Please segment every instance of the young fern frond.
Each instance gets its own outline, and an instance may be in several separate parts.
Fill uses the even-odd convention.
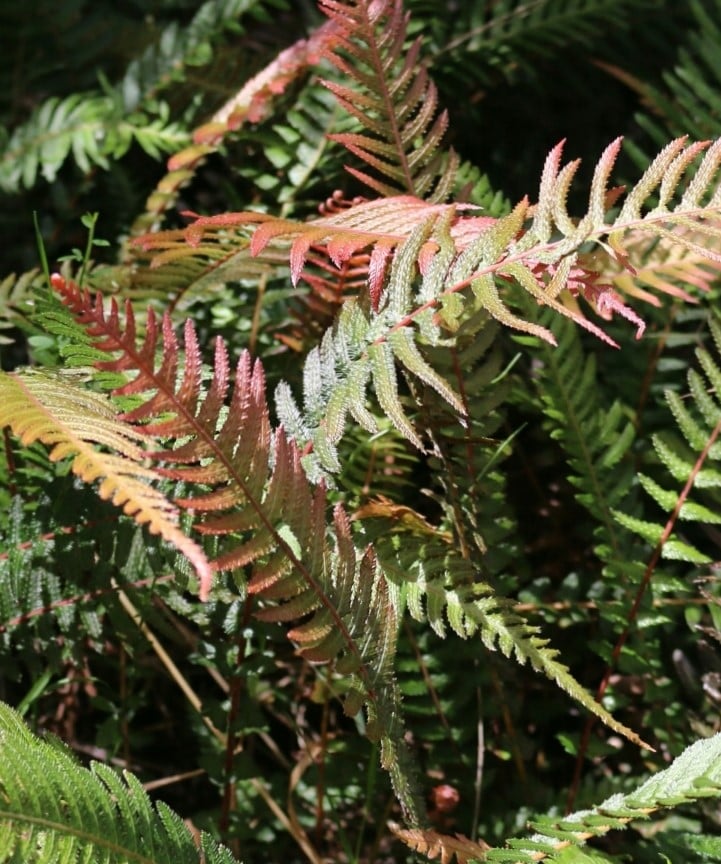
[[[409,196],[360,203],[333,216],[301,222],[249,212],[199,218],[185,230],[190,245],[201,243],[206,232],[255,227],[250,246],[252,254],[265,253],[266,247],[291,244],[288,256],[293,282],[300,280],[310,248],[325,248],[328,258],[338,266],[363,249],[370,252],[368,288],[373,310],[404,303],[404,327],[435,314],[451,329],[481,307],[504,325],[556,342],[550,331],[512,313],[499,284],[512,282],[542,304],[571,319],[609,344],[616,344],[596,325],[575,309],[575,298],[582,297],[604,318],[618,314],[635,324],[639,337],[645,328],[642,320],[599,275],[599,256],[607,256],[624,270],[632,266],[628,255],[640,235],[665,240],[697,257],[721,262],[721,193],[716,177],[721,159],[721,140],[688,144],[680,138],[665,147],[616,210],[608,208],[619,196],[607,193],[609,175],[622,143],[619,138],[606,148],[595,169],[586,215],[574,220],[565,202],[578,162],[561,165],[562,143],[549,154],[542,174],[538,200],[533,208],[524,200],[508,216],[498,219],[461,215],[458,206],[430,204]],[[444,279],[433,281],[434,294],[426,289],[421,304],[408,297],[408,282],[415,277],[415,267],[404,267],[408,277],[400,289],[400,301],[389,284],[390,264],[406,240],[424,225],[427,235],[417,249],[415,264],[423,275],[430,271],[437,256],[443,261]],[[704,154],[699,166],[691,173],[691,165]],[[164,237],[164,242],[175,242],[179,234]],[[140,242],[150,245],[154,243],[151,235]]]
[[[137,346],[135,318],[128,303],[124,328],[114,303],[107,315],[99,296],[95,301],[75,284],[56,275],[52,283],[64,303],[92,337],[97,348],[114,358],[95,363],[101,370],[134,375],[114,395],[135,402],[119,416],[105,398],[75,387],[37,393],[38,406],[25,409],[7,384],[7,408],[0,418],[20,435],[55,443],[57,457],[78,452],[76,471],[88,481],[105,476],[101,489],[140,523],[146,523],[190,558],[200,577],[200,599],[208,598],[213,573],[231,571],[238,585],[246,588],[243,569],[251,568],[246,590],[266,603],[256,614],[263,620],[293,624],[288,635],[297,645],[299,654],[313,663],[333,663],[346,680],[343,710],[352,715],[366,706],[368,735],[381,743],[381,757],[410,823],[419,823],[424,808],[414,789],[411,757],[406,753],[393,673],[397,619],[384,576],[371,549],[357,552],[343,507],[337,505],[330,520],[325,486],[311,487],[302,465],[300,449],[281,429],[271,429],[262,366],[245,351],[238,364],[232,389],[228,355],[222,340],[217,341],[212,376],[206,388],[197,337],[191,323],[186,324],[183,353],[166,314],[160,328],[150,311],[142,345]],[[195,530],[218,539],[216,554],[209,563],[201,549],[177,527],[179,507],[196,515]],[[188,492],[171,503],[155,488],[163,478],[183,482]],[[5,377],[18,389],[33,379],[33,373]],[[89,446],[89,442],[102,444],[112,452],[103,453]],[[141,438],[149,443],[143,449],[137,443]]]
[[[621,210],[606,222],[606,186],[621,140],[612,143],[597,166],[591,188],[588,213],[579,221],[572,220],[564,203],[577,162],[561,168],[561,145],[550,154],[543,171],[538,202],[532,211],[524,201],[509,215],[498,219],[460,215],[454,205],[432,205],[409,196],[362,203],[329,216],[303,223],[251,212],[199,218],[185,230],[190,246],[210,242],[221,233],[257,225],[250,242],[251,254],[266,254],[268,245],[291,241],[288,255],[293,282],[301,278],[310,248],[324,247],[330,260],[339,266],[362,250],[370,249],[368,291],[371,309],[356,301],[348,302],[320,348],[310,354],[306,366],[307,411],[299,412],[286,388],[279,391],[278,406],[286,430],[303,446],[312,441],[313,478],[338,470],[336,446],[349,410],[363,427],[373,432],[376,425],[364,407],[364,390],[372,380],[383,412],[412,444],[421,448],[422,440],[407,418],[398,395],[395,362],[439,392],[461,416],[465,411],[452,386],[424,359],[417,345],[418,339],[430,345],[442,344],[461,324],[484,310],[503,324],[556,344],[550,329],[515,314],[504,300],[500,284],[512,281],[537,302],[569,318],[613,345],[606,333],[575,310],[574,298],[582,294],[605,316],[617,312],[643,328],[643,323],[598,276],[598,256],[603,249],[624,268],[629,266],[624,245],[626,234],[648,233],[679,245],[693,254],[721,261],[721,252],[699,245],[700,235],[711,245],[721,238],[720,195],[714,181],[721,154],[721,140],[710,147],[675,207],[670,199],[692,161],[708,146],[678,140],[664,150],[627,196]],[[158,240],[149,235],[142,243],[175,253],[181,235],[172,232]],[[661,200],[646,214],[642,209],[658,187]],[[586,263],[589,253],[580,251],[589,242],[598,246],[595,258]],[[418,270],[422,278],[415,288]]]
[[[146,465],[147,452],[139,443],[144,437],[138,430],[121,419],[109,399],[78,384],[72,376],[38,370],[26,370],[14,373],[0,372],[0,427],[8,426],[26,447],[37,440],[51,448],[50,457],[54,462],[70,457],[72,471],[86,483],[99,482],[98,493],[101,498],[111,501],[139,523],[178,548],[193,564],[206,591],[212,577],[210,567],[200,547],[183,532],[179,525],[178,510],[151,482],[160,480],[158,473]]]
[[[344,109],[366,129],[365,133],[336,133],[330,136],[371,167],[382,179],[352,167],[346,167],[350,173],[381,196],[387,197],[404,193],[433,201],[444,201],[452,189],[457,160],[454,154],[438,155],[437,151],[448,124],[447,112],[438,112],[437,90],[420,61],[421,38],[415,40],[410,47],[406,46],[407,18],[401,0],[320,0],[320,7],[336,25],[337,31],[324,54],[353,85],[325,82]]]
[[[142,864],[236,864],[236,859],[204,832],[198,845],[185,822],[163,802],[153,805],[137,777],[124,771],[122,777],[111,768],[96,762],[88,769],[79,765],[69,752],[58,743],[40,739],[31,733],[18,714],[5,704],[0,702],[0,862],[22,861],[26,864],[55,864],[59,861],[90,860],[99,864],[123,864],[130,861]]]
[[[420,224],[402,245],[392,262],[389,289],[379,303],[382,307],[374,316],[360,300],[351,299],[343,306],[333,329],[327,332],[320,346],[309,353],[304,370],[304,411],[299,410],[287,385],[280,385],[276,394],[277,410],[284,425],[301,446],[312,443],[307,465],[313,477],[339,470],[337,444],[343,434],[349,413],[367,432],[377,432],[377,422],[365,406],[365,392],[372,383],[380,407],[399,432],[419,449],[423,449],[423,440],[406,413],[401,400],[396,363],[416,379],[436,390],[459,415],[465,414],[464,406],[450,384],[428,363],[415,341],[413,328],[404,325],[406,310],[411,308],[412,289],[416,260],[432,229],[432,221]],[[437,267],[427,278],[437,281],[443,274]],[[374,267],[371,255],[370,270]]]
[[[682,534],[680,523],[715,525],[721,523],[721,473],[716,463],[721,459],[721,443],[717,440],[721,430],[721,366],[708,350],[699,347],[695,354],[706,379],[695,369],[688,371],[689,400],[685,400],[675,391],[667,390],[665,396],[680,434],[660,432],[653,436],[653,445],[659,460],[677,484],[684,484],[683,491],[677,486],[669,488],[646,474],[638,474],[640,484],[670,518],[678,519],[676,533],[668,534],[668,527],[615,510],[615,517],[621,524],[654,546],[661,544],[661,557],[698,564],[707,563],[715,559]],[[721,355],[721,324],[713,317],[708,323],[717,353]]]
[[[623,830],[633,821],[648,819],[651,814],[660,809],[674,807],[705,798],[721,796],[721,735],[717,734],[710,738],[698,741],[689,747],[666,769],[654,775],[632,792],[614,795],[592,809],[572,813],[564,818],[544,817],[532,821],[531,826],[537,833],[526,839],[521,838],[507,841],[506,847],[484,850],[483,854],[472,855],[470,844],[459,842],[457,838],[445,838],[420,830],[396,830],[396,834],[413,849],[424,851],[432,848],[446,855],[445,861],[457,853],[495,864],[534,864],[541,861],[571,862],[578,859],[569,854],[569,848],[578,849],[590,839],[603,836],[612,830]]]

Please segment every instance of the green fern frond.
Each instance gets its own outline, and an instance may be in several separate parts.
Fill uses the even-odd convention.
[[[461,423],[449,404],[427,388],[420,392],[415,388],[416,401],[421,404],[417,421],[424,429],[430,441],[428,464],[435,480],[437,504],[446,510],[444,526],[453,533],[464,556],[477,560],[483,578],[493,582],[496,576],[503,579],[507,564],[514,558],[517,569],[522,555],[516,543],[519,531],[507,502],[508,497],[502,466],[503,459],[511,452],[511,443],[516,434],[499,431],[507,421],[502,406],[509,396],[510,378],[504,372],[499,326],[482,311],[475,320],[467,319],[455,333],[455,343],[450,349],[442,346],[427,349],[429,362],[462,396],[465,413]]]
[[[571,861],[564,851],[571,847],[580,847],[592,838],[602,836],[613,830],[625,829],[632,820],[643,820],[659,809],[674,807],[705,798],[721,796],[721,734],[697,741],[689,747],[666,769],[654,775],[632,792],[625,794],[616,794],[591,810],[576,812],[562,819],[549,817],[534,820],[530,826],[539,832],[528,838],[508,841],[507,848],[489,850],[484,860],[498,864],[532,864],[539,861]]]
[[[236,864],[233,856],[204,833],[198,846],[184,821],[162,802],[153,805],[138,779],[127,771],[121,776],[105,765],[96,762],[88,769],[81,767],[66,750],[57,744],[39,739],[29,731],[18,714],[5,704],[0,705],[0,862],[22,861],[26,864],[55,864],[60,861],[80,860],[108,864],[162,864],[200,864]]]
[[[596,47],[599,33],[619,32],[632,26],[636,15],[651,4],[646,0],[576,0],[570,3],[565,0],[547,0],[529,5],[523,0],[501,0],[492,4],[467,3],[455,9],[453,16],[434,16],[431,35],[434,50],[428,52],[437,66],[458,58],[456,62],[459,68],[451,73],[453,77],[472,74],[475,79],[485,84],[501,74],[509,78],[516,77],[520,68],[530,75],[538,72],[534,64],[541,57],[552,56],[557,48],[567,51],[574,44]],[[420,11],[429,0],[411,0],[408,5],[412,12]]]
[[[187,76],[189,71],[208,64],[212,58],[214,48],[224,33],[243,31],[243,15],[265,21],[272,12],[264,7],[282,5],[282,0],[217,0],[207,0],[199,6],[186,26],[180,27],[175,23],[164,29],[157,40],[129,65],[118,87],[122,95],[125,108],[128,112],[134,111],[142,104],[155,98],[166,89],[177,84]]]
[[[698,139],[715,138],[721,133],[719,84],[721,80],[714,52],[721,35],[721,7],[716,0],[705,2],[690,0],[688,6],[692,19],[685,32],[673,69],[665,71],[663,78],[665,88],[640,85],[639,91],[652,112],[637,114],[637,123],[649,133],[653,141],[664,140],[669,134],[676,135],[688,134]]]
[[[537,318],[553,331],[558,343],[554,349],[542,340],[534,340],[534,354],[539,360],[531,383],[546,419],[545,428],[563,449],[571,471],[569,479],[576,491],[575,498],[594,516],[595,526],[596,551],[604,561],[621,561],[627,552],[615,521],[613,511],[628,495],[632,473],[631,465],[624,461],[636,436],[631,413],[619,400],[610,405],[600,404],[595,355],[584,350],[578,331],[566,320],[555,318],[546,310]],[[531,318],[534,312],[527,301],[525,306]]]
[[[663,558],[700,564],[714,560],[685,536],[679,536],[681,529],[676,520],[682,523],[718,524],[721,520],[721,471],[716,464],[721,458],[721,444],[717,440],[721,430],[721,403],[718,395],[721,384],[721,367],[708,350],[699,347],[695,354],[706,379],[695,368],[688,371],[689,399],[684,401],[675,391],[666,391],[666,400],[681,435],[660,432],[653,436],[653,446],[661,463],[679,485],[671,488],[646,474],[639,474],[639,482],[677,528],[677,533],[669,533],[669,526],[614,510],[614,515],[619,523],[641,537],[653,547],[659,547]],[[708,323],[717,351],[721,353],[721,324],[713,317]]]
[[[331,133],[338,128],[340,111],[331,93],[313,78],[285,111],[282,121],[277,117],[254,132],[249,131],[243,136],[234,136],[243,142],[246,137],[251,146],[256,138],[271,166],[270,170],[259,175],[259,165],[241,166],[238,172],[257,188],[271,194],[274,202],[282,206],[281,215],[306,210],[317,212],[318,200],[323,198],[331,183],[344,181],[343,175],[339,173],[330,138]],[[332,180],[335,172],[337,180]]]
[[[330,137],[361,159],[381,176],[380,180],[364,171],[349,167],[350,173],[383,197],[404,193],[437,201],[443,201],[450,192],[457,163],[456,155],[438,156],[437,152],[448,123],[447,112],[438,112],[437,90],[419,60],[421,40],[416,40],[409,48],[406,44],[407,17],[404,13],[401,0],[383,0],[379,3],[368,0],[320,0],[320,7],[335,24],[337,29],[330,47],[323,53],[354,85],[325,82],[344,109],[366,129],[365,133],[335,133]]]
[[[52,97],[37,109],[26,123],[15,130],[0,154],[0,188],[9,193],[33,186],[39,173],[47,182],[52,182],[70,153],[82,172],[88,173],[93,166],[108,169],[110,162],[123,156],[134,142],[155,158],[178,149],[187,141],[187,136],[178,125],[170,121],[167,107],[160,103],[155,115],[126,115],[118,93],[109,92],[93,94],[73,94],[63,99]]]
[[[0,188],[12,192],[33,186],[39,175],[51,183],[67,159],[71,157],[84,174],[96,166],[106,169],[125,154],[134,142],[155,159],[178,151],[189,143],[189,136],[180,123],[171,120],[169,107],[157,96],[171,85],[177,85],[187,74],[187,70],[208,63],[212,57],[214,45],[227,30],[240,28],[243,16],[262,17],[267,14],[263,0],[206,0],[185,28],[172,24],[163,30],[156,41],[131,63],[120,81],[112,85],[105,82],[102,90],[74,94],[64,99],[52,97],[38,107],[24,125],[18,126],[0,153]]]
[[[423,396],[415,392],[416,402],[424,406],[419,415],[432,443],[430,466],[444,492],[439,501],[447,512],[442,531],[419,526],[419,519],[396,519],[391,508],[364,508],[358,514],[388,576],[401,587],[405,603],[414,619],[427,621],[437,634],[445,637],[447,625],[461,638],[479,637],[487,649],[530,665],[619,732],[640,744],[639,737],[611,717],[572,676],[546,639],[516,612],[512,604],[488,583],[492,576],[502,581],[512,546],[513,523],[504,505],[504,484],[497,470],[507,442],[491,439],[502,419],[496,409],[503,401],[510,382],[500,374],[500,359],[493,335],[497,328],[491,323],[477,333],[467,326],[459,335],[463,349],[443,362],[434,356],[439,371],[450,377],[452,368],[463,369],[461,384],[467,409],[462,426],[448,406],[432,392]],[[370,516],[375,524],[367,524]]]
[[[389,420],[377,416],[376,423],[379,432],[371,437],[361,428],[354,425],[350,427],[345,438],[341,460],[342,470],[338,477],[338,485],[344,489],[348,508],[370,506],[370,502],[397,499],[409,488],[409,476],[419,461],[418,453],[408,445]],[[358,518],[355,512],[352,518]]]
[[[649,747],[634,731],[618,721],[583,688],[570,672],[567,666],[558,659],[558,651],[549,645],[549,640],[541,636],[538,628],[530,624],[516,612],[511,601],[495,593],[489,585],[477,581],[473,584],[447,588],[436,582],[428,582],[419,576],[411,584],[409,591],[424,599],[427,607],[425,616],[434,629],[444,628],[442,617],[445,613],[452,630],[464,639],[478,635],[488,650],[501,652],[505,657],[514,659],[522,665],[527,664],[556,684],[576,701],[605,724],[639,746]],[[457,562],[449,566],[449,572],[457,574],[463,569],[461,563]],[[417,610],[423,606],[418,599],[409,600],[409,609]],[[413,572],[408,575],[413,580],[417,573]]]

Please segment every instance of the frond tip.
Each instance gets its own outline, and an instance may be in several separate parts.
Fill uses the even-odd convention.
[[[99,483],[98,492],[100,497],[111,502],[134,520],[173,545],[188,558],[198,572],[201,597],[207,597],[212,579],[210,564],[201,548],[180,529],[179,510],[153,485],[162,477],[146,463],[148,453],[139,444],[143,437],[137,429],[122,420],[109,399],[78,384],[71,376],[39,370],[24,370],[13,373],[0,372],[0,427],[9,427],[25,446],[38,441],[49,447],[52,462],[70,458],[72,472],[86,483]]]
[[[452,150],[445,156],[439,150],[448,122],[447,112],[439,111],[437,90],[420,60],[421,38],[408,45],[406,37],[408,15],[404,14],[402,0],[320,0],[320,8],[331,20],[336,28],[323,54],[352,85],[328,81],[322,82],[334,95],[341,107],[360,123],[365,132],[331,133],[330,138],[344,146],[374,171],[375,175],[346,166],[352,175],[384,198],[406,192],[433,201],[444,201],[452,187],[458,162]]]

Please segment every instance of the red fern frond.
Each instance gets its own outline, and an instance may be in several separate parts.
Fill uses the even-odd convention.
[[[401,0],[320,0],[320,7],[337,27],[323,49],[323,54],[352,85],[324,81],[343,109],[357,119],[366,132],[337,133],[329,136],[373,169],[376,176],[346,165],[350,173],[381,196],[389,198],[403,192],[439,202],[447,197],[453,182],[457,161],[452,151],[446,158],[437,154],[448,123],[447,112],[439,112],[437,91],[420,60],[421,38],[408,45],[406,33],[409,16],[404,12]]]
[[[271,427],[262,364],[244,351],[238,363],[231,393],[230,368],[224,343],[217,339],[212,377],[205,387],[200,350],[192,323],[186,323],[183,351],[166,314],[160,327],[151,310],[141,345],[137,346],[134,310],[128,303],[123,326],[114,300],[106,313],[103,301],[56,275],[52,286],[98,346],[116,359],[102,362],[102,369],[136,374],[116,394],[141,396],[142,402],[119,418],[137,435],[167,446],[143,450],[143,457],[154,465],[152,476],[183,481],[192,493],[173,503],[197,515],[196,531],[219,537],[222,547],[209,566],[217,572],[253,566],[248,590],[278,604],[278,609],[261,613],[270,620],[295,619],[299,603],[305,613],[315,610],[310,620],[291,631],[301,653],[316,663],[342,656],[344,664],[362,677],[366,694],[373,698],[375,676],[384,676],[395,630],[391,605],[380,600],[385,582],[368,553],[357,562],[347,517],[341,507],[336,508],[330,533],[327,524],[327,494],[322,484],[312,488],[302,467],[300,450],[280,429],[274,432]],[[370,639],[364,631],[369,625],[367,605],[376,602]],[[207,578],[201,585],[201,596],[206,598],[210,587]],[[383,654],[380,667],[373,658],[379,650]],[[358,585],[358,567],[367,577]]]

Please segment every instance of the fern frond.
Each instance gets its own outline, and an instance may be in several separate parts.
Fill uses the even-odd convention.
[[[620,138],[607,148],[596,169],[589,198],[589,211],[580,221],[572,220],[566,209],[565,198],[577,163],[561,167],[561,145],[548,156],[540,185],[539,200],[532,211],[524,201],[508,216],[498,219],[459,215],[453,206],[428,204],[408,196],[363,203],[327,217],[300,223],[251,212],[200,218],[185,231],[190,243],[202,243],[205,234],[257,225],[249,246],[253,254],[264,253],[269,243],[291,242],[288,254],[293,282],[301,277],[310,248],[324,247],[330,260],[339,266],[361,250],[370,250],[368,289],[372,314],[353,303],[341,312],[333,337],[308,362],[317,364],[320,390],[311,404],[329,403],[333,413],[326,430],[316,434],[308,426],[319,428],[312,407],[301,425],[291,422],[292,406],[282,414],[288,431],[304,444],[313,437],[314,449],[326,470],[338,470],[334,450],[350,403],[360,407],[367,382],[373,380],[382,410],[416,447],[422,444],[399,403],[394,360],[443,394],[448,402],[464,413],[452,388],[423,358],[416,346],[416,333],[431,346],[446,338],[440,329],[456,330],[461,322],[484,310],[502,323],[556,344],[550,329],[516,315],[504,299],[500,285],[512,281],[539,304],[564,315],[611,344],[606,334],[579,312],[574,299],[581,294],[606,318],[615,312],[637,324],[639,336],[644,323],[597,274],[582,247],[591,242],[624,268],[629,268],[626,235],[644,233],[670,241],[691,254],[721,261],[721,253],[713,249],[721,234],[715,177],[721,155],[721,140],[710,147],[676,205],[671,198],[691,163],[708,145],[686,143],[682,138],[665,148],[607,223],[606,206],[608,177],[620,145]],[[661,198],[647,213],[644,209],[657,187]],[[357,422],[374,429],[363,408]],[[419,269],[422,277],[419,288],[414,285]]]
[[[410,306],[411,287],[415,262],[431,230],[432,223],[421,223],[403,244],[391,267],[391,286],[399,285],[397,291],[391,290],[378,301],[382,308],[377,316],[370,315],[363,303],[352,299],[344,303],[333,330],[327,332],[320,346],[307,356],[304,373],[304,412],[299,410],[287,386],[280,385],[275,396],[279,416],[291,435],[304,446],[308,443],[313,445],[307,463],[313,477],[340,470],[336,445],[342,437],[349,413],[366,431],[377,432],[377,422],[365,406],[365,392],[372,382],[380,408],[400,433],[419,449],[423,449],[423,442],[402,405],[396,362],[410,375],[437,391],[459,414],[466,413],[463,404],[451,385],[433,369],[414,340],[414,328],[405,325],[405,309]]]
[[[153,475],[184,482],[189,492],[174,504],[196,514],[195,530],[218,539],[218,550],[204,573],[231,571],[238,584],[245,584],[242,569],[251,568],[246,590],[268,604],[257,613],[263,620],[296,624],[288,633],[303,657],[314,663],[331,663],[349,680],[343,708],[353,715],[365,705],[369,714],[368,734],[381,742],[381,757],[410,822],[417,824],[424,809],[413,784],[412,762],[405,747],[392,666],[396,634],[395,613],[382,571],[378,568],[372,550],[357,552],[344,510],[338,505],[329,525],[327,495],[323,485],[312,488],[303,469],[300,450],[282,428],[272,432],[262,366],[245,351],[238,364],[231,393],[228,355],[222,340],[217,340],[213,373],[206,388],[196,334],[190,322],[185,326],[185,349],[183,353],[166,314],[160,329],[150,312],[142,346],[136,345],[136,324],[129,303],[123,328],[115,304],[107,315],[99,297],[95,302],[74,284],[56,276],[52,282],[63,301],[93,337],[97,348],[116,358],[96,364],[102,369],[136,374],[114,393],[122,398],[137,397],[136,404],[119,417],[138,436],[153,440],[159,448],[142,452],[155,466]],[[209,596],[209,578],[201,581],[201,599]],[[108,439],[109,448],[124,443]]]
[[[648,132],[654,141],[666,138],[669,133],[673,135],[687,134],[700,139],[717,137],[721,132],[719,117],[721,105],[718,89],[721,79],[718,68],[714,61],[714,48],[721,36],[721,10],[716,2],[706,3],[691,0],[689,7],[691,18],[672,69],[663,74],[664,88],[643,85],[639,88],[645,102],[654,113],[637,114],[637,123]]]
[[[119,159],[135,141],[150,155],[157,159],[162,153],[174,151],[186,143],[187,135],[177,124],[170,121],[167,106],[160,104],[155,115],[125,115],[120,94],[110,92],[102,94],[73,94],[63,99],[52,97],[37,109],[25,124],[17,128],[0,154],[0,188],[9,193],[33,186],[39,173],[47,182],[52,182],[65,161],[71,153],[79,168],[86,173],[94,166],[108,169],[111,159]]]
[[[105,765],[93,763],[90,769],[82,768],[60,744],[39,739],[29,731],[18,714],[4,703],[0,705],[0,861],[22,861],[26,864],[54,864],[59,861],[81,860],[117,864],[132,861],[138,864],[200,864],[236,864],[233,856],[204,833],[199,847],[184,821],[161,801],[154,806],[137,778],[127,771],[121,776]]]
[[[623,829],[633,820],[643,820],[659,809],[674,807],[704,798],[721,796],[721,734],[697,741],[689,747],[666,769],[654,775],[635,790],[627,794],[617,794],[590,810],[576,812],[564,818],[546,817],[532,821],[530,826],[538,832],[527,839],[515,839],[507,842],[507,847],[489,850],[483,860],[497,864],[532,864],[539,861],[572,861],[565,853],[571,847],[580,847],[592,838],[602,836],[613,830]]]
[[[0,427],[8,426],[26,447],[38,440],[50,448],[50,457],[54,462],[70,457],[72,471],[86,483],[99,482],[98,493],[101,498],[111,501],[139,523],[178,548],[194,565],[203,584],[207,586],[212,578],[210,567],[200,547],[183,533],[179,525],[178,509],[150,483],[159,479],[159,475],[145,464],[148,453],[137,443],[144,437],[135,429],[121,420],[109,399],[77,384],[71,376],[43,371],[28,370],[15,373],[0,373]]]
[[[351,174],[383,197],[405,193],[435,201],[444,201],[452,187],[457,161],[453,153],[445,158],[436,154],[448,123],[447,113],[438,111],[437,90],[419,60],[421,39],[406,47],[406,30],[408,18],[404,13],[401,0],[320,0],[320,7],[337,26],[331,45],[322,52],[355,86],[328,81],[324,81],[342,107],[364,127],[366,133],[336,133],[330,136],[371,167],[382,179],[351,167],[346,168]]]
[[[134,297],[157,296],[171,299],[174,305],[186,310],[195,299],[206,297],[220,286],[239,280],[259,281],[272,278],[285,270],[281,269],[284,259],[279,253],[251,256],[248,249],[248,239],[242,232],[220,231],[207,233],[197,246],[190,247],[177,232],[158,232],[147,236],[142,248],[135,244],[128,244],[126,255],[132,266],[132,291]],[[239,173],[278,198],[284,211],[293,211],[315,186],[314,175],[327,167],[328,132],[333,126],[337,112],[327,91],[316,84],[306,86],[294,104],[288,107],[284,123],[274,122],[271,128],[264,126],[257,132],[234,126],[226,132],[247,148],[262,147],[268,161],[267,171],[259,168],[257,157],[251,167],[241,166]],[[173,169],[187,180],[191,164],[182,162],[180,153],[172,162],[181,166]],[[170,201],[171,188],[165,183],[166,206]],[[265,88],[275,89],[276,83],[272,78]],[[277,92],[267,97],[279,99]],[[214,148],[207,144],[208,153]]]
[[[500,0],[491,5],[470,3],[459,7],[452,16],[435,16],[433,40],[436,50],[429,53],[439,65],[450,55],[450,62],[458,56],[456,76],[465,81],[470,73],[484,85],[500,74],[512,79],[521,68],[529,75],[538,74],[537,62],[539,57],[553,56],[555,49],[569,50],[573,44],[595,47],[600,32],[607,38],[612,27],[616,32],[632,27],[635,19],[648,4],[647,0],[579,0],[569,3],[564,0],[546,0],[529,6],[522,0]],[[411,0],[409,8],[422,7],[424,0]]]
[[[376,548],[382,567],[389,578],[401,588],[404,601],[412,617],[420,621],[427,621],[435,632],[442,637],[446,635],[447,625],[458,636],[464,639],[478,637],[489,651],[497,651],[522,665],[527,664],[556,684],[576,701],[608,726],[640,746],[648,747],[637,734],[611,716],[572,675],[567,666],[558,659],[558,653],[541,634],[538,627],[531,625],[515,610],[513,602],[500,595],[487,583],[479,580],[479,565],[461,556],[442,531],[420,531],[411,526],[405,526],[392,519],[365,512],[363,521],[378,520],[376,527],[365,527]]]
[[[719,398],[721,383],[721,366],[708,350],[699,347],[695,354],[706,379],[695,368],[688,371],[689,400],[683,400],[675,391],[667,390],[665,397],[681,435],[661,432],[653,436],[653,445],[659,460],[679,486],[669,488],[647,474],[638,474],[639,483],[675,524],[676,518],[682,523],[719,524],[721,520],[721,472],[716,464],[721,458],[721,444],[717,441],[721,430],[721,402]],[[638,518],[617,510],[613,512],[620,523],[655,547],[659,546],[662,558],[680,560],[701,564],[714,559],[680,533],[669,533],[669,526]],[[719,355],[721,352],[721,324],[713,317],[708,324]]]
[[[240,235],[232,236],[208,233],[198,245],[190,246],[177,236],[177,232],[157,232],[148,236],[141,251],[135,246],[132,252],[134,271],[131,278],[133,296],[139,298],[161,296],[175,305],[188,308],[197,297],[206,297],[220,286],[235,280],[250,279],[256,282],[272,275],[284,262],[279,255],[251,256],[249,249],[249,239]]]
[[[463,639],[478,637],[489,651],[497,651],[523,665],[527,663],[557,685],[581,705],[607,725],[640,746],[646,746],[637,734],[611,716],[583,687],[558,658],[558,653],[541,634],[538,628],[530,624],[516,611],[512,602],[495,591],[479,574],[482,565],[461,556],[443,531],[418,530],[416,522],[403,524],[390,517],[387,507],[383,515],[367,510],[363,513],[365,529],[373,542],[386,576],[401,588],[404,601],[412,617],[419,621],[427,621],[438,636],[445,637],[447,627]],[[470,552],[476,558],[481,558],[477,549]],[[369,526],[369,520],[378,524]]]
[[[163,90],[182,81],[188,69],[209,63],[214,45],[228,29],[239,30],[243,16],[262,16],[264,12],[262,0],[205,0],[185,27],[178,27],[175,23],[162,30],[157,40],[129,65],[123,77],[114,85],[105,82],[102,90],[74,94],[64,99],[53,96],[37,108],[25,124],[18,126],[0,154],[0,187],[9,192],[32,186],[39,175],[52,182],[65,161],[70,157],[85,174],[94,166],[106,169],[125,154],[134,142],[155,159],[188,147],[190,137],[181,124],[170,119],[170,109],[159,97]]]
[[[562,143],[548,154],[535,207],[523,201],[509,215],[499,219],[459,215],[458,206],[429,204],[409,196],[365,202],[328,217],[301,222],[250,212],[199,218],[185,230],[189,244],[200,243],[207,232],[256,226],[249,248],[254,255],[265,251],[268,244],[290,245],[288,255],[293,282],[300,280],[310,248],[323,247],[331,261],[338,266],[363,249],[370,251],[369,292],[375,312],[383,301],[397,306],[404,302],[404,326],[438,311],[451,327],[463,315],[483,308],[507,326],[555,341],[549,330],[520,318],[511,311],[498,286],[507,281],[518,285],[541,305],[548,306],[611,344],[616,344],[576,308],[575,298],[582,297],[605,318],[617,313],[636,325],[639,338],[646,325],[599,276],[599,255],[606,255],[624,269],[631,267],[628,244],[642,235],[664,240],[697,257],[721,262],[721,190],[715,179],[721,159],[721,141],[688,144],[679,138],[662,151],[628,194],[619,210],[608,209],[608,178],[622,142],[619,138],[606,149],[595,169],[586,215],[576,220],[568,213],[566,199],[578,162],[561,165]],[[427,281],[422,303],[408,297],[410,281],[416,276],[415,266],[405,267],[406,282],[397,288],[403,300],[394,297],[386,275],[402,244],[425,223],[428,235],[418,247],[415,265],[426,275],[439,252],[444,268],[443,278],[432,281],[436,293],[430,294]],[[703,152],[703,157],[695,172],[689,169]],[[587,243],[596,248],[594,257],[586,250]],[[152,245],[152,235],[140,241]]]
[[[428,464],[440,492],[434,493],[439,505],[446,501],[452,502],[446,520],[464,557],[477,560],[482,576],[499,588],[496,578],[503,579],[507,564],[513,558],[517,569],[522,554],[516,543],[519,532],[507,501],[508,495],[502,468],[503,459],[510,454],[515,432],[498,439],[499,431],[507,421],[502,406],[509,396],[510,378],[503,371],[503,355],[498,325],[483,311],[474,320],[468,319],[455,333],[455,343],[450,349],[442,346],[427,349],[428,362],[462,395],[465,414],[461,423],[449,404],[427,388],[415,396],[421,405],[418,422],[425,430],[431,442]]]
[[[136,110],[143,102],[156,98],[167,88],[179,82],[188,74],[187,70],[208,64],[212,57],[212,52],[224,33],[230,32],[241,33],[249,17],[262,19],[269,14],[262,0],[205,0],[195,11],[191,20],[183,28],[174,24],[164,29],[157,40],[145,49],[141,55],[130,63],[118,88],[123,95],[126,111]]]
[[[544,675],[605,724],[639,746],[650,748],[637,734],[609,714],[573,676],[566,665],[558,659],[558,651],[549,645],[549,640],[541,636],[538,628],[530,624],[514,610],[513,603],[495,593],[489,585],[477,582],[471,586],[458,586],[454,588],[444,588],[437,583],[429,583],[419,577],[412,587],[412,591],[425,596],[429,621],[434,628],[443,627],[441,613],[445,612],[452,629],[464,639],[477,634],[489,650],[499,650],[506,658],[512,658],[522,665],[527,663],[536,671]],[[420,605],[418,601],[408,602],[412,610]],[[452,564],[451,572],[458,572],[461,566]]]

